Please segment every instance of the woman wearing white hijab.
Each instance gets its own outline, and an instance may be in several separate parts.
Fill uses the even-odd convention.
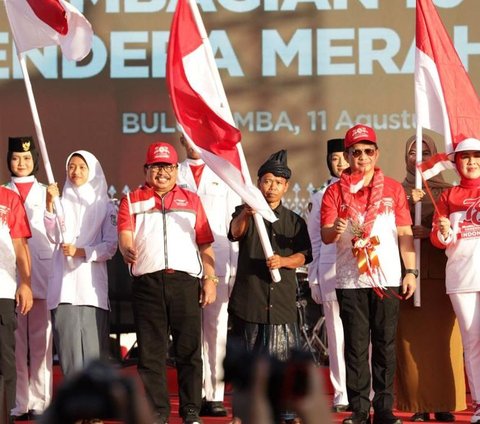
[[[63,373],[66,375],[83,368],[86,362],[91,359],[106,356],[108,349],[108,312],[109,308],[108,295],[108,282],[106,261],[114,256],[117,246],[116,211],[108,197],[106,180],[100,164],[94,155],[86,151],[81,150],[73,152],[67,159],[66,166],[67,176],[61,199],[65,221],[65,228],[63,234],[59,231],[53,205],[54,199],[60,194],[56,184],[49,185],[47,191],[47,210],[45,214],[45,224],[48,237],[56,244],[47,294],[47,304],[52,313],[54,339]]]

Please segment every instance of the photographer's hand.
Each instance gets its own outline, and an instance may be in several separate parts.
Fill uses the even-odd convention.
[[[267,360],[263,358],[259,358],[255,365],[256,370],[253,385],[251,392],[252,396],[250,413],[247,422],[241,424],[254,424],[263,423],[268,424],[273,423],[273,416],[270,404],[267,398],[267,393],[268,379],[270,371],[270,366]]]
[[[327,405],[323,383],[317,367],[313,363],[309,365],[308,372],[308,377],[307,390],[305,396],[297,398],[292,400],[292,408],[299,414],[303,424],[315,424],[319,423],[326,424],[334,423],[332,417]]]

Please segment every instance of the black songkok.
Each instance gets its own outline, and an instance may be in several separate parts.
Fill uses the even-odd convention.
[[[275,177],[282,177],[289,181],[291,175],[291,171],[287,164],[287,150],[280,150],[270,156],[268,160],[260,167],[257,174],[260,179],[264,174],[268,173],[272,173]]]
[[[335,139],[331,139],[327,141],[327,165],[329,170],[332,177],[336,176],[334,172],[333,171],[331,161],[331,155],[336,152],[343,152],[345,151],[344,144],[344,139],[342,138],[337,138]]]
[[[12,172],[10,167],[10,163],[12,156],[13,152],[18,152],[22,153],[27,152],[31,152],[34,163],[33,171],[31,175],[35,175],[39,168],[39,155],[36,149],[34,141],[31,136],[23,136],[21,137],[9,137],[8,142],[7,162],[7,166],[12,176],[15,176]]]

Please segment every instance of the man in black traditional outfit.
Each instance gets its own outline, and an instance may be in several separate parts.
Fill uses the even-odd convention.
[[[296,293],[296,268],[312,261],[311,246],[305,221],[297,214],[283,206],[281,201],[288,188],[291,171],[287,165],[287,152],[282,150],[272,155],[259,169],[257,185],[278,219],[275,223],[265,222],[274,253],[271,257],[265,258],[253,219],[254,210],[247,205],[237,206],[230,224],[229,239],[233,241],[239,241],[239,253],[237,275],[228,308],[232,325],[231,337],[240,340],[247,350],[267,353],[283,361],[288,360],[291,349],[299,348],[300,336],[297,320]],[[281,282],[273,282],[270,273],[271,269],[278,269],[281,276]],[[285,421],[293,420],[294,415],[282,414]]]

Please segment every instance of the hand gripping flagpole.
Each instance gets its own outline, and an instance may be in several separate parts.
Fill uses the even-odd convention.
[[[51,166],[48,154],[41,124],[38,112],[28,71],[25,58],[23,53],[19,53],[18,56],[22,71],[28,99],[33,119],[38,142],[45,170],[47,175],[47,179],[49,184],[55,183]],[[54,203],[57,219],[63,242],[65,242],[64,235],[65,237],[65,219],[62,205],[59,197],[54,197]]]
[[[205,49],[207,56],[208,64],[215,83],[216,88],[219,95],[222,100],[222,105],[227,113],[231,124],[235,126],[233,117],[215,61],[209,40],[195,0],[187,0],[191,9],[203,43],[207,48]],[[260,239],[264,253],[266,258],[272,257],[274,253],[268,236],[263,218],[256,212],[253,217]],[[238,142],[236,146],[239,154],[243,177],[247,186],[253,186],[251,177],[247,166],[245,157],[241,146]],[[270,271],[273,282],[279,282],[281,279],[280,273],[278,269],[272,269]]]

